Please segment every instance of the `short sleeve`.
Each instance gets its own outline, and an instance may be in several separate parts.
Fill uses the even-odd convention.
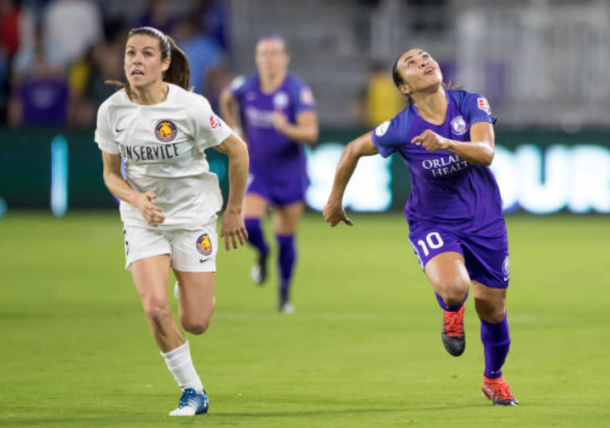
[[[491,114],[491,110],[487,99],[483,95],[474,93],[468,93],[464,99],[461,109],[467,118],[470,127],[476,123],[483,122],[496,123],[497,118]]]
[[[113,137],[112,129],[110,125],[110,119],[107,106],[103,104],[98,111],[96,128],[95,133],[95,141],[100,149],[101,150],[114,155],[120,154],[118,145]]]
[[[228,125],[213,112],[208,101],[202,98],[202,111],[197,112],[197,121],[196,144],[201,150],[219,145],[229,137],[232,133],[232,132]]]
[[[379,125],[373,130],[372,137],[373,144],[374,144],[382,157],[386,158],[395,153],[404,142],[404,135],[406,135],[408,130],[403,132],[399,132],[400,129],[398,116],[391,120],[386,121]]]
[[[229,86],[230,91],[236,99],[240,99],[242,98],[247,89],[247,78],[244,76],[238,76],[232,80]]]
[[[295,89],[294,100],[294,110],[297,115],[305,111],[311,110],[315,110],[315,100],[312,92],[310,88],[302,81],[296,81],[294,89]]]

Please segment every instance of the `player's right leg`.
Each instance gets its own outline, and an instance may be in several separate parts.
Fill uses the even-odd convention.
[[[168,287],[170,258],[168,254],[144,258],[131,263],[131,268],[133,280],[142,302],[143,307],[149,322],[150,328],[168,368],[177,382],[182,391],[179,407],[170,413],[171,416],[192,416],[198,413],[205,413],[208,407],[207,396],[192,363],[189,344],[173,319],[168,299]]]
[[[433,224],[420,223],[415,225],[410,225],[410,231],[409,240],[419,260],[421,266],[434,289],[437,300],[443,311],[442,341],[447,352],[454,356],[459,356],[465,351],[464,315],[464,303],[468,295],[470,280],[465,264],[460,241],[456,235]]]
[[[425,265],[425,272],[435,291],[438,302],[443,310],[442,340],[447,352],[454,356],[459,356],[465,351],[464,310],[464,303],[467,298],[470,284],[470,279],[461,253],[450,251],[438,254]]]
[[[270,249],[264,237],[264,233],[262,227],[262,220],[266,215],[268,208],[268,201],[261,195],[257,193],[249,193],[245,196],[244,209],[245,224],[248,234],[248,241],[257,251],[256,261],[252,268],[251,273],[252,278],[256,285],[261,285],[266,281],[267,275],[267,262]]]

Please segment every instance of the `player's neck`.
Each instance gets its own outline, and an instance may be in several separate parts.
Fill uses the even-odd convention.
[[[129,88],[128,94],[131,101],[137,104],[144,105],[154,105],[163,102],[167,97],[169,90],[169,86],[163,82],[158,82],[158,83],[142,88]]]
[[[284,81],[287,73],[279,73],[271,76],[260,77],[260,81],[261,91],[265,93],[271,93],[278,89]]]
[[[448,102],[443,88],[439,88],[439,90],[429,93],[423,93],[414,94],[413,98],[413,102],[421,118],[433,124],[440,125],[444,123],[445,121],[448,108]]]

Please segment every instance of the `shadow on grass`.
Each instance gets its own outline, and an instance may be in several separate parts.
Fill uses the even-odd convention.
[[[339,416],[377,414],[390,414],[403,413],[407,414],[422,412],[437,412],[441,411],[483,407],[489,407],[482,404],[472,405],[468,404],[415,408],[373,408],[369,409],[357,408],[348,408],[332,410],[317,409],[273,412],[239,412],[213,413],[199,417],[222,423],[227,424],[227,418],[233,418],[237,424],[240,420],[246,420],[270,418],[317,418],[329,416]],[[40,426],[56,424],[58,426],[103,426],[107,427],[124,425],[129,426],[148,426],[156,421],[166,423],[170,420],[178,422],[192,421],[192,418],[172,418],[168,416],[140,415],[131,415],[127,416],[115,414],[87,417],[50,417],[46,418],[40,417],[18,417],[0,418],[0,426]]]

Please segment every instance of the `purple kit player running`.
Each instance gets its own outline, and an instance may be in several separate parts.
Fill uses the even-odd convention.
[[[494,132],[492,124],[497,120],[491,113],[487,100],[481,95],[461,90],[446,89],[439,66],[426,51],[412,49],[400,56],[392,68],[395,85],[410,100],[410,105],[391,120],[348,144],[339,163],[332,192],[324,211],[324,219],[334,227],[341,221],[352,226],[342,207],[343,193],[360,157],[381,154],[384,158],[398,152],[409,166],[412,190],[404,212],[410,228],[410,241],[422,267],[433,287],[444,315],[442,337],[445,348],[451,355],[458,356],[464,352],[465,338],[463,325],[464,305],[471,284],[474,292],[475,306],[481,322],[481,338],[484,346],[485,360],[482,392],[497,405],[518,405],[500,371],[509,351],[510,339],[505,307],[506,291],[509,280],[508,244],[499,188],[489,167],[494,155]]]
[[[258,74],[247,77],[237,77],[221,96],[221,112],[226,122],[235,129],[242,125],[249,148],[250,158],[249,183],[245,200],[245,220],[250,242],[258,251],[257,262],[252,270],[252,278],[259,286],[267,278],[267,262],[269,251],[261,226],[261,220],[266,214],[269,206],[273,207],[273,221],[279,249],[279,312],[291,313],[295,310],[288,297],[296,258],[294,238],[299,220],[303,211],[307,180],[304,144],[314,143],[318,136],[318,125],[314,99],[310,90],[300,78],[288,73],[289,58],[284,41],[278,36],[263,38],[257,43],[255,57]]]

